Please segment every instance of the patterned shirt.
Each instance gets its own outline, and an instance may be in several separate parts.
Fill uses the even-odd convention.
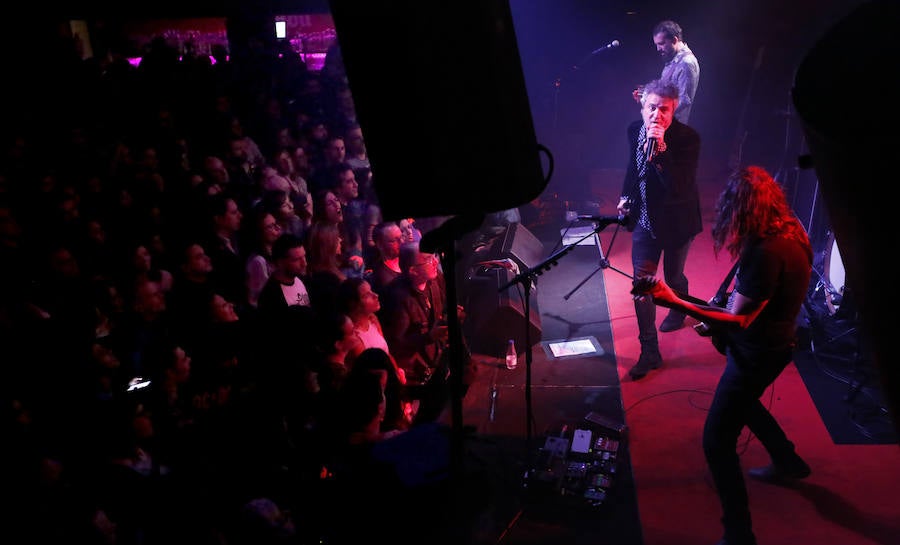
[[[660,80],[674,84],[679,89],[679,102],[674,114],[675,118],[681,122],[687,124],[699,82],[700,68],[698,60],[686,43],[682,42],[682,48],[673,58],[664,65]]]

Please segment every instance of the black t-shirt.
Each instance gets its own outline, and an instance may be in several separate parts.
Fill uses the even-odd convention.
[[[768,304],[749,327],[732,333],[731,340],[744,351],[761,352],[793,347],[796,331],[796,320],[808,290],[811,273],[811,256],[800,242],[786,237],[777,236],[761,240],[743,252],[736,278],[735,290],[746,297],[759,301],[768,300]]]

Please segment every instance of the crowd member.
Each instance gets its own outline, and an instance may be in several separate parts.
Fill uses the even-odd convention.
[[[417,401],[414,423],[431,422],[441,415],[450,399],[450,386],[456,382],[451,375],[453,371],[450,360],[447,300],[446,281],[435,254],[421,252],[418,243],[405,243],[400,250],[401,275],[390,284],[385,292],[382,312],[385,336],[392,356],[403,371],[407,381],[407,397]],[[474,361],[466,341],[463,337],[458,352],[461,359],[459,363],[459,395],[463,395],[475,377]],[[465,309],[457,304],[456,317],[461,324],[465,318]]]
[[[338,134],[331,134],[326,141],[326,145],[323,151],[324,161],[321,170],[325,171],[339,164],[344,162],[346,155],[346,149],[344,137]]]
[[[311,187],[309,182],[312,172],[312,168],[309,156],[303,146],[298,141],[298,145],[291,150],[291,159],[293,166],[293,171],[306,182],[307,193],[313,192],[313,188]]]
[[[255,139],[247,133],[243,122],[239,116],[232,114],[225,119],[225,129],[226,145],[231,144],[237,141],[241,142],[240,152],[235,155],[236,158],[240,157],[242,163],[246,161],[246,167],[250,170],[257,170],[263,167],[266,163],[265,156]],[[235,148],[231,148],[233,153],[239,151]]]
[[[329,170],[330,166],[342,161],[345,154],[345,147],[342,139],[336,140],[323,120],[313,119],[306,125],[307,143],[303,148],[309,152],[310,176],[307,180],[312,191],[316,192],[328,187]]]
[[[319,221],[311,226],[305,241],[307,253],[307,270],[305,281],[309,290],[311,304],[317,309],[335,309],[338,287],[347,276],[341,268],[342,247],[343,241],[337,225]]]
[[[426,382],[437,369],[448,338],[448,332],[445,313],[446,295],[438,265],[438,259],[434,254],[421,252],[417,243],[409,243],[401,246],[399,255],[400,275],[388,287],[383,297],[385,334],[391,353],[405,372],[408,379],[418,382]]]
[[[415,220],[412,218],[404,218],[397,222],[403,235],[403,242],[418,242],[421,240],[422,234],[420,230],[415,227]]]
[[[208,197],[208,203],[211,227],[206,246],[213,270],[212,283],[217,289],[231,300],[240,303],[242,311],[246,305],[245,286],[245,271],[246,257],[241,248],[242,221],[243,215],[237,201],[225,192]]]
[[[316,337],[315,343],[323,357],[315,369],[320,390],[319,395],[323,412],[320,412],[320,422],[332,422],[328,417],[340,414],[343,407],[336,400],[350,371],[348,363],[350,351],[356,342],[352,320],[346,315],[332,307],[314,312],[317,318]]]
[[[381,293],[396,278],[400,275],[399,257],[401,244],[412,241],[404,241],[402,231],[396,222],[389,221],[378,224],[373,232],[373,238],[376,251],[370,255],[366,262],[370,269],[366,276],[375,292]]]
[[[655,25],[652,36],[657,52],[665,61],[659,80],[663,82],[675,85],[679,93],[679,102],[674,114],[676,119],[684,124],[688,123],[697,89],[699,84],[700,70],[699,61],[683,39],[683,34],[681,26],[673,20],[664,20]],[[639,103],[643,92],[643,86],[637,86],[633,92],[634,99]]]
[[[289,185],[291,198],[296,208],[300,208],[305,201],[309,191],[308,183],[301,172],[299,171],[292,154],[292,148],[288,147],[280,147],[275,153],[271,163],[276,173],[285,179]]]
[[[414,410],[409,402],[405,388],[405,383],[401,378],[396,363],[387,352],[379,348],[367,348],[357,356],[352,365],[347,380],[351,381],[361,374],[370,373],[379,374],[383,372],[385,377],[384,385],[385,407],[379,427],[380,433],[391,433],[396,430],[408,430],[414,416]]]
[[[370,348],[380,348],[388,354],[390,350],[384,335],[382,326],[377,314],[381,307],[378,294],[374,292],[367,281],[358,277],[351,277],[344,280],[340,285],[337,296],[338,308],[350,317],[353,323],[357,341],[350,351],[351,360],[356,358],[364,350]],[[394,364],[401,381],[405,383],[405,376],[402,370]]]
[[[156,345],[150,355],[155,372],[145,378],[150,379],[150,384],[146,387],[148,394],[145,409],[152,418],[154,430],[158,430],[164,439],[162,444],[153,445],[157,448],[156,454],[163,459],[171,461],[182,455],[180,451],[181,443],[188,434],[193,423],[192,385],[191,381],[192,367],[192,359],[190,353],[179,343],[172,342]]]
[[[275,267],[260,293],[258,304],[258,309],[261,318],[265,317],[277,320],[281,310],[294,305],[305,306],[310,306],[310,298],[309,293],[302,278],[306,275],[307,263],[306,250],[301,239],[289,234],[282,234],[273,242],[272,257]]]
[[[200,393],[194,404],[196,408],[208,411],[226,404],[232,396],[239,396],[238,389],[249,387],[252,370],[251,352],[253,352],[248,324],[236,310],[237,305],[218,293],[214,293],[208,304],[209,313],[207,322],[197,327],[203,329],[203,338],[193,353],[194,365],[192,373],[196,379],[197,389]]]
[[[351,267],[347,273],[360,276],[363,272],[362,265],[364,250],[367,246],[368,235],[371,221],[377,214],[369,203],[360,197],[359,186],[352,168],[345,161],[329,167],[329,188],[340,203],[342,211],[341,229],[344,240],[344,247],[343,251],[345,260]]]
[[[174,277],[170,271],[157,265],[156,261],[147,244],[141,242],[135,242],[130,247],[130,261],[124,265],[125,269],[119,281],[120,285],[131,287],[136,286],[138,282],[145,280],[151,280],[159,283],[161,290],[166,294],[172,289]]]
[[[371,169],[371,164],[368,156],[361,126],[358,122],[350,125],[347,129],[344,137],[346,146],[346,151],[345,160],[354,170],[359,180],[361,171]]]
[[[347,224],[342,204],[339,198],[333,190],[321,190],[314,195],[314,212],[313,223],[323,222],[337,225],[344,243],[342,248],[341,267],[345,274],[352,276],[364,275],[365,267],[365,262],[359,245],[352,244],[352,227]]]
[[[159,283],[149,279],[138,279],[134,288],[132,297],[128,297],[128,308],[123,315],[120,326],[111,332],[111,339],[115,352],[122,361],[125,375],[129,378],[148,375],[154,371],[149,365],[146,355],[155,345],[170,341],[173,335],[171,320],[169,316],[166,297]]]
[[[256,309],[260,293],[274,268],[274,263],[272,259],[272,249],[275,241],[282,233],[282,228],[273,214],[261,206],[257,206],[252,210],[255,215],[250,223],[250,233],[249,240],[250,252],[245,265],[247,301],[250,308]]]
[[[213,268],[212,263],[203,246],[198,243],[187,243],[179,254],[180,260],[169,297],[169,306],[173,329],[173,333],[180,342],[184,343],[187,349],[192,349],[198,337],[197,325],[207,323],[208,303],[216,289],[212,279]]]
[[[684,269],[692,241],[703,228],[696,177],[700,150],[700,136],[695,130],[673,118],[679,101],[677,87],[654,79],[644,87],[641,99],[641,119],[630,124],[627,130],[630,156],[617,208],[618,214],[630,216],[628,228],[632,233],[631,258],[635,277],[655,275],[661,258],[666,281],[679,293],[688,293],[688,281]],[[634,305],[638,326],[641,351],[637,362],[628,372],[636,380],[644,377],[650,370],[659,368],[662,364],[656,327],[656,308],[650,301],[635,300]],[[658,329],[665,333],[683,327],[685,314],[672,308]]]
[[[248,143],[245,138],[234,136],[228,141],[228,145],[223,154],[224,163],[228,172],[229,184],[227,188],[239,203],[241,208],[246,210],[259,197],[259,185],[256,181],[265,165],[254,162],[248,150]]]
[[[725,308],[688,302],[678,296],[666,282],[651,276],[636,277],[634,291],[636,298],[686,313],[713,328],[722,338],[726,347],[726,366],[719,380],[704,426],[703,448],[721,503],[725,545],[755,545],[746,486],[742,476],[737,448],[738,437],[745,425],[758,438],[771,457],[771,465],[749,470],[750,477],[771,482],[787,482],[808,477],[812,470],[795,451],[795,447],[759,398],[792,360],[796,339],[797,318],[807,293],[812,269],[812,249],[804,227],[795,216],[780,185],[762,167],[750,166],[733,173],[718,199],[712,231],[714,252],[726,251],[738,264],[734,289]]]
[[[299,238],[303,238],[312,222],[312,216],[301,215],[295,207],[293,202],[287,192],[280,190],[271,190],[264,190],[257,205],[266,212],[272,214],[275,218],[279,225],[282,233],[290,234]]]
[[[207,155],[203,160],[201,169],[199,173],[207,183],[217,185],[221,191],[229,187],[231,181],[230,172],[224,160],[220,157],[216,155]]]

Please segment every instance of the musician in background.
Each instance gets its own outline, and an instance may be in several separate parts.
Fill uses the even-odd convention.
[[[641,119],[634,122],[627,128],[630,156],[617,210],[620,215],[629,215],[628,229],[632,232],[632,263],[635,277],[655,275],[661,259],[666,280],[674,289],[682,293],[688,293],[688,279],[683,271],[691,243],[702,228],[699,194],[696,178],[700,151],[700,137],[696,131],[673,117],[679,102],[678,89],[672,84],[654,80],[645,85],[641,101]],[[637,363],[628,371],[633,380],[637,380],[662,365],[656,326],[656,307],[649,301],[635,300],[635,307],[641,350]],[[660,325],[659,331],[674,331],[684,326],[685,314],[672,309]]]
[[[660,77],[661,81],[674,84],[679,90],[679,103],[675,113],[675,118],[687,125],[699,83],[700,69],[699,62],[697,58],[683,39],[682,29],[678,23],[670,20],[665,20],[656,24],[653,30],[653,41],[657,52],[665,61]],[[633,98],[640,103],[643,86],[637,86],[633,92]]]
[[[718,199],[712,235],[715,255],[724,249],[738,264],[735,285],[726,308],[689,302],[675,293],[665,282],[653,277],[636,278],[633,293],[636,299],[651,299],[655,304],[685,313],[719,330],[725,344],[727,361],[710,406],[703,433],[703,448],[720,500],[723,512],[724,539],[719,544],[736,545],[755,545],[746,487],[741,471],[737,447],[738,437],[745,425],[758,438],[771,457],[771,465],[748,470],[752,478],[768,482],[786,482],[807,477],[812,470],[795,451],[794,445],[759,398],[793,359],[797,318],[806,295],[811,275],[812,249],[805,229],[792,212],[781,187],[762,167],[749,166],[733,174]]]

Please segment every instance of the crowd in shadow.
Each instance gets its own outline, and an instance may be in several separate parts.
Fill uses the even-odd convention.
[[[334,47],[320,71],[310,71],[290,48],[252,51],[237,60],[224,56],[185,58],[158,39],[135,65],[112,49],[84,60],[73,52],[56,59],[55,69],[68,83],[48,102],[34,98],[5,129],[0,177],[0,347],[3,355],[3,478],[10,535],[22,535],[21,544],[79,539],[86,543],[150,544],[342,543],[363,532],[419,542],[438,542],[446,490],[440,472],[411,475],[396,468],[440,469],[446,431],[440,418],[448,400],[446,353],[446,286],[439,259],[418,249],[426,219],[383,222],[350,88]],[[403,437],[404,449],[378,447]]]

